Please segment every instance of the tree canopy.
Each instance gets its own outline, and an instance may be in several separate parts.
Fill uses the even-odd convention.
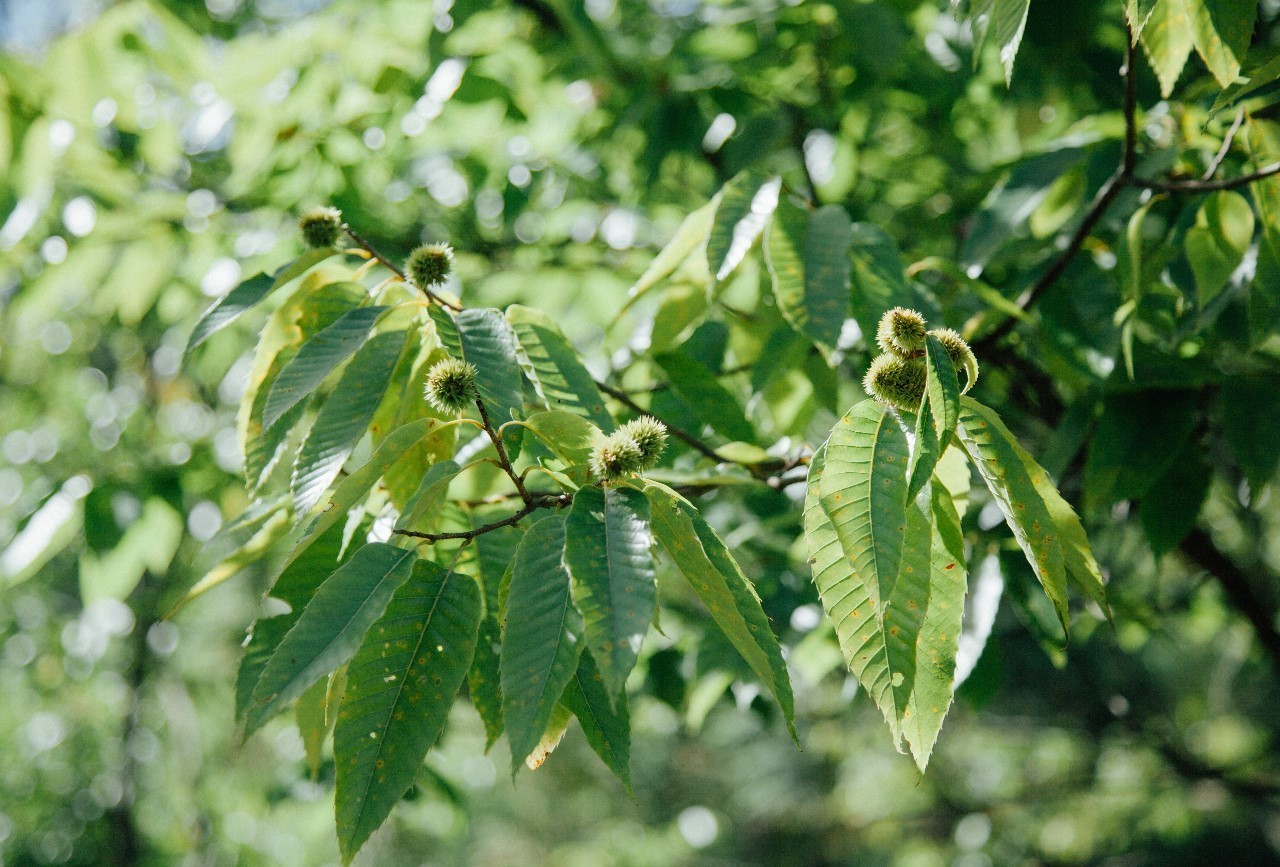
[[[11,42],[0,62],[0,303],[3,315],[0,466],[0,733],[12,747],[0,770],[0,859],[17,863],[889,863],[1264,863],[1280,854],[1280,606],[1276,482],[1280,437],[1280,136],[1275,116],[1280,8],[1250,0],[809,2],[163,2],[130,0],[94,12],[45,44]]]

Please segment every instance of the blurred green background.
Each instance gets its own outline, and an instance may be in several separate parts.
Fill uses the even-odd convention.
[[[1120,3],[1035,3],[1012,88],[991,58],[971,69],[971,38],[938,0],[820,3],[767,0],[521,0],[517,2],[258,0],[59,2],[0,3],[4,54],[0,61],[0,616],[0,864],[336,864],[330,766],[312,781],[295,728],[282,718],[242,745],[233,728],[230,698],[239,645],[272,570],[268,557],[166,621],[162,613],[217,560],[204,544],[246,506],[233,423],[258,317],[248,316],[181,368],[182,346],[199,311],[242,279],[297,254],[293,223],[300,209],[326,202],[397,258],[422,241],[448,240],[459,250],[459,281],[469,302],[498,306],[517,301],[551,311],[599,370],[627,340],[603,333],[634,279],[683,218],[742,166],[807,173],[820,197],[889,232],[911,261],[960,255],[969,218],[1012,163],[1065,134],[1118,128]],[[776,496],[744,496],[703,504],[759,587],[794,668],[802,750],[719,649],[675,627],[646,648],[644,684],[633,702],[635,801],[593,757],[576,728],[542,769],[510,783],[504,742],[485,757],[479,719],[462,706],[411,795],[357,861],[363,864],[898,864],[1280,864],[1280,697],[1274,664],[1213,582],[1172,555],[1157,561],[1124,508],[1092,518],[1091,534],[1114,583],[1116,630],[1079,618],[1066,667],[1055,667],[1022,607],[1003,603],[944,730],[927,777],[894,752],[878,712],[846,675],[795,543],[797,514]],[[1249,499],[1217,443],[1207,443],[1216,473],[1200,524],[1273,601],[1280,548],[1274,483]],[[1050,212],[991,266],[994,278],[1019,273],[1059,227]],[[988,608],[1027,577],[993,559],[970,577]],[[1038,455],[1051,433],[1028,416],[1015,426]],[[1086,332],[1111,326],[1088,310],[1054,314]],[[1271,40],[1279,3],[1264,2],[1262,40]],[[1016,386],[994,361],[983,368],[998,390]],[[1152,81],[1143,81],[1144,104],[1160,102]],[[835,417],[816,411],[815,431]]]

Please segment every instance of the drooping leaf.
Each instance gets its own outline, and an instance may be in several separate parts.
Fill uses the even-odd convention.
[[[370,329],[388,307],[357,307],[349,311],[314,336],[303,345],[273,381],[263,410],[262,424],[265,429],[269,429],[290,410],[309,396],[336,367],[351,356],[363,345]]]
[[[471,665],[481,614],[480,589],[471,577],[444,569],[428,561],[418,559],[408,580],[400,587],[348,666],[346,691],[340,707],[334,737],[336,776],[335,808],[339,841],[344,860],[348,863],[410,787],[426,755],[442,733],[456,695]]]
[[[1249,46],[1257,14],[1258,0],[1192,0],[1188,3],[1192,16],[1192,30],[1195,47],[1221,88],[1227,88],[1236,81]]]
[[[292,428],[302,418],[304,406],[297,406],[269,430],[264,428],[263,415],[272,384],[303,344],[359,304],[368,295],[359,284],[348,282],[321,282],[319,274],[304,279],[300,288],[282,303],[267,319],[259,339],[237,417],[237,433],[245,458],[245,478],[250,490],[255,490],[263,484],[281,456]]]
[[[1156,5],[1157,0],[1126,0],[1126,15],[1134,44],[1136,45]]]
[[[692,504],[671,489],[657,482],[646,480],[641,484],[652,508],[653,531],[676,567],[686,578],[726,637],[776,699],[794,737],[794,702],[789,678],[779,645],[754,589],[723,542]]]
[[[652,261],[629,291],[627,300],[618,314],[620,316],[651,289],[669,276],[691,255],[706,244],[719,203],[719,194],[706,205],[688,214],[670,241]]]
[[[609,769],[617,775],[629,794],[633,794],[630,770],[630,719],[625,692],[619,695],[616,704],[612,702],[590,654],[582,654],[577,670],[564,691],[562,702],[578,719],[588,743]]]
[[[651,553],[650,506],[643,493],[627,488],[599,488],[588,486],[577,490],[565,524],[564,563],[570,574],[573,601],[583,617],[585,639],[611,701],[616,702],[636,661],[643,640],[656,610],[656,587]]]
[[[761,234],[778,203],[781,179],[756,170],[750,170],[739,174],[725,184],[719,195],[719,199],[707,240],[707,258],[712,273],[717,281],[722,281],[737,268]]]
[[[511,305],[506,314],[519,342],[518,358],[526,374],[549,410],[562,410],[579,415],[603,429],[612,429],[614,422],[591,375],[582,363],[573,347],[552,318],[537,310],[519,305]]]
[[[486,730],[486,750],[492,747],[504,731],[503,710],[500,676],[500,659],[502,632],[499,619],[500,603],[499,597],[502,579],[512,561],[524,532],[519,527],[507,526],[481,535],[475,540],[485,611],[480,627],[475,656],[468,677],[468,688],[472,703],[480,716]],[[485,523],[489,517],[481,512],[472,516],[476,526]]]
[[[317,503],[338,475],[359,439],[364,435],[383,396],[405,340],[405,332],[388,332],[371,338],[354,356],[319,413],[300,450],[295,462],[291,487],[297,517],[303,516]]]
[[[849,257],[851,225],[847,214],[841,206],[824,206],[811,213],[784,197],[766,231],[765,252],[779,309],[791,325],[829,353],[837,345],[843,325],[849,314],[852,263]]]
[[[334,248],[323,248],[308,251],[270,276],[260,273],[243,282],[208,308],[197,322],[188,340],[185,352],[187,354],[206,341],[214,334],[226,327],[274,291],[295,279],[320,262],[338,253]]]
[[[309,772],[313,780],[318,777],[323,755],[323,744],[332,731],[337,714],[330,711],[331,699],[336,704],[334,681],[342,678],[342,668],[318,680],[299,697],[295,709],[296,722],[302,739]],[[342,689],[336,689],[337,695],[341,695]]]
[[[371,543],[361,548],[321,584],[265,664],[247,706],[245,717],[245,734],[253,732],[297,697],[319,678],[348,662],[356,652],[369,626],[383,613],[392,594],[408,577],[415,558],[414,552],[379,543]]]
[[[253,624],[235,680],[235,720],[242,724],[252,695],[265,666],[281,640],[298,620],[306,604],[319,586],[345,560],[342,556],[343,529],[340,525],[329,528],[282,570],[267,595],[286,603],[291,610],[287,613],[259,619]]]
[[[993,411],[970,398],[962,398],[957,433],[968,454],[986,483],[1051,602],[1064,631],[1067,627],[1067,590],[1068,574],[1063,535],[1038,486],[1047,482],[1047,475],[1021,446]]]
[[[1014,63],[1023,36],[1029,8],[1030,0],[994,0],[991,23],[988,29],[988,35],[995,40],[1007,85],[1011,84]]]
[[[870,581],[846,555],[829,514],[823,507],[820,491],[825,473],[829,471],[827,445],[812,458],[804,518],[805,533],[814,577],[823,606],[835,625],[838,642],[851,670],[880,708],[899,747],[904,738],[923,771],[952,698],[955,664],[966,586],[959,518],[944,488],[934,484],[906,507],[902,572],[883,606],[883,618],[877,618]]]
[[[560,515],[551,515],[530,526],[515,554],[506,608],[520,614],[507,620],[503,634],[500,669],[505,724],[513,760],[513,772],[535,750],[550,722],[557,702],[576,670],[583,647],[583,618],[572,604],[569,575],[563,564],[565,541],[565,518]]]
[[[1192,50],[1195,38],[1191,4],[1199,0],[1157,0],[1147,19],[1141,34],[1141,41],[1148,59],[1160,83],[1161,95],[1166,98],[1170,96]]]
[[[663,369],[670,380],[672,388],[699,418],[727,439],[752,443],[756,440],[755,432],[735,398],[710,370],[693,357],[686,349],[681,348],[657,355],[654,359]]]
[[[907,437],[892,414],[876,401],[866,400],[853,407],[833,428],[826,446],[826,467],[821,476],[819,496],[822,507],[830,517],[845,556],[867,583],[873,617],[878,621],[884,617],[881,601],[889,598],[899,574],[906,525],[908,449]]]

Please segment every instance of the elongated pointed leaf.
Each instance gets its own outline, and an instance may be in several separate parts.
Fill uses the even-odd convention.
[[[477,558],[482,584],[485,613],[481,623],[475,656],[468,677],[468,688],[472,703],[482,720],[486,733],[486,752],[496,742],[505,729],[504,725],[500,673],[500,660],[502,633],[499,618],[500,604],[499,597],[502,579],[513,559],[524,531],[518,527],[510,526],[483,534],[476,539]],[[476,526],[486,523],[487,516],[478,513],[472,516]]]
[[[364,435],[381,401],[405,340],[404,331],[375,335],[353,358],[318,415],[302,446],[294,465],[292,488],[296,514],[302,516],[315,505],[336,478],[358,440]]]
[[[1023,35],[1030,4],[1030,0],[994,0],[992,19],[988,33],[995,40],[1007,85],[1011,84],[1014,63]]]
[[[597,665],[611,700],[616,702],[634,665],[656,608],[656,587],[651,553],[650,506],[644,495],[632,489],[583,487],[577,491],[565,527],[564,563],[570,573],[573,601],[583,617],[586,644]]]
[[[583,654],[576,672],[564,691],[561,701],[578,719],[588,743],[609,769],[617,775],[629,794],[633,794],[630,770],[630,719],[625,692],[619,696],[615,706],[611,701],[602,678],[596,668],[590,654]]]
[[[756,434],[738,402],[710,370],[683,348],[657,355],[654,359],[665,371],[676,394],[685,401],[697,416],[728,440],[755,443]]]
[[[821,475],[819,496],[823,509],[830,516],[845,556],[868,585],[873,616],[878,621],[884,617],[880,600],[888,600],[898,576],[904,542],[907,502],[907,471],[909,454],[906,436],[892,415],[879,403],[868,399],[856,405],[832,430],[826,449],[826,469]]]
[[[594,424],[577,414],[558,410],[532,414],[523,424],[531,432],[558,457],[569,465],[586,466],[594,448],[604,437],[602,430]]]
[[[500,664],[505,723],[513,760],[513,772],[534,751],[546,730],[561,694],[576,670],[583,646],[581,616],[572,604],[569,575],[563,564],[565,541],[565,518],[557,514],[543,518],[528,529],[515,555],[506,608],[517,613],[505,625]]]
[[[1191,0],[1157,0],[1141,33],[1141,41],[1151,66],[1160,82],[1161,95],[1166,98],[1170,96],[1192,50],[1194,39],[1194,32],[1191,15]]]
[[[664,547],[676,568],[680,570],[722,631],[777,701],[794,738],[794,704],[790,681],[780,647],[754,589],[721,539],[690,503],[665,485],[645,480],[642,490],[651,502],[654,534]]]
[[[336,703],[342,692],[342,685],[338,683],[335,691],[335,681],[342,681],[342,668],[318,680],[299,697],[294,711],[299,732],[302,739],[309,772],[313,780],[318,778],[323,756],[323,745],[331,733],[336,719]],[[330,708],[331,701],[334,706],[332,712]]]
[[[396,530],[413,529],[426,533],[439,519],[446,501],[450,483],[461,471],[457,463],[451,460],[447,460],[432,466],[423,477],[418,489],[406,505],[405,509],[396,525]]]
[[[374,306],[352,309],[306,342],[273,381],[263,410],[262,425],[269,430],[283,416],[309,396],[338,365],[352,356],[364,343],[372,326],[387,308]]]
[[[540,311],[519,305],[513,305],[505,312],[518,340],[518,358],[526,375],[549,410],[563,410],[583,417],[602,429],[612,429],[614,421],[593,378],[579,358],[577,353],[553,319]]]
[[[411,448],[429,438],[452,432],[460,423],[456,421],[444,422],[434,418],[425,418],[400,427],[385,439],[368,461],[355,470],[318,503],[289,560],[290,564],[302,556],[317,539],[341,519],[345,518],[349,510],[365,497],[381,476],[394,466]]]
[[[1068,569],[1064,553],[1064,537],[1041,491],[1048,476],[1021,446],[993,411],[970,398],[962,398],[957,434],[972,460],[977,467],[1053,605],[1064,631],[1068,625],[1067,602]]]
[[[722,281],[737,268],[763,231],[778,202],[781,179],[762,172],[751,170],[738,175],[726,183],[720,194],[720,198],[707,240],[707,258],[712,273],[717,281]]]
[[[628,292],[628,299],[619,312],[619,317],[639,299],[669,276],[696,251],[706,245],[720,198],[718,193],[708,204],[688,214],[672,238],[653,260]]]
[[[208,308],[198,320],[188,341],[185,354],[189,353],[216,333],[229,325],[275,290],[292,281],[320,262],[338,253],[334,248],[323,248],[309,251],[271,275],[261,273],[243,282]]]
[[[244,474],[250,491],[258,489],[267,478],[281,456],[292,429],[301,418],[305,407],[298,405],[268,431],[262,423],[267,399],[274,381],[303,344],[359,304],[368,295],[359,284],[348,282],[320,283],[320,275],[312,275],[268,317],[259,339],[237,417],[237,433],[245,458]]]
[[[381,618],[373,624],[347,670],[347,684],[334,735],[336,775],[335,808],[339,842],[344,860],[348,863],[410,787],[425,756],[440,737],[458,691],[471,664],[481,615],[481,592],[472,577],[444,569],[429,561],[417,560],[410,577],[394,595]]]
[[[927,335],[925,348],[926,385],[916,423],[914,435],[915,443],[910,457],[908,473],[909,482],[907,496],[912,501],[930,478],[955,429],[958,413],[960,390],[956,369],[945,349],[935,336]]]
[[[477,370],[477,388],[493,417],[493,423],[497,426],[510,419],[524,405],[520,369],[517,356],[518,342],[514,332],[501,312],[495,309],[483,308],[469,308],[451,316],[447,313],[433,314],[438,326],[441,318],[451,318],[456,334],[456,349],[446,327],[440,330],[441,342],[452,352],[475,366]]]
[[[360,549],[322,583],[265,664],[247,706],[245,717],[246,735],[253,732],[297,697],[318,679],[350,660],[357,650],[369,626],[383,613],[392,594],[408,577],[415,557],[414,552],[379,543],[372,543]]]
[[[1236,82],[1249,47],[1257,16],[1258,0],[1200,0],[1189,3],[1192,17],[1192,28],[1195,47],[1221,88],[1226,88]]]
[[[827,445],[812,458],[804,518],[805,532],[814,579],[824,608],[835,625],[838,642],[851,670],[881,710],[900,749],[904,738],[923,771],[951,699],[954,667],[965,596],[965,567],[953,548],[960,546],[958,516],[942,486],[934,486],[911,503],[904,518],[907,545],[904,550],[902,575],[885,604],[883,620],[876,617],[871,581],[846,557],[834,525],[820,501],[821,480],[827,470]]]
[[[766,231],[764,247],[775,298],[783,315],[794,328],[807,336],[828,353],[837,345],[843,325],[849,314],[852,263],[849,256],[851,226],[847,213],[839,206],[825,206],[811,213],[785,198],[780,203]]]

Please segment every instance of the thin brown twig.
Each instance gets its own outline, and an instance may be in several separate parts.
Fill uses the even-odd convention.
[[[397,275],[403,281],[408,283],[409,279],[404,271],[381,253],[366,239],[351,228],[348,224],[344,223],[342,228],[345,234],[358,246],[365,251],[377,261]],[[456,312],[462,311],[462,307],[444,298],[428,288],[418,287],[430,300]]]
[[[500,433],[494,429],[489,418],[487,410],[482,400],[478,397],[475,402],[480,414],[483,429],[493,444],[501,467],[513,483],[522,500],[528,505],[532,503],[533,499],[526,487],[521,476],[516,473],[508,456]]]
[[[1221,146],[1201,177],[1202,182],[1212,180],[1228,154],[1235,137],[1241,126],[1244,118],[1244,110],[1242,107],[1237,113],[1233,122],[1225,135]]]
[[[1233,178],[1210,180],[1157,180],[1134,177],[1129,179],[1129,185],[1164,193],[1189,192],[1215,192],[1235,189],[1280,174],[1280,161],[1269,165],[1260,170]]]
[[[506,518],[495,521],[467,531],[459,531],[435,533],[425,533],[411,530],[399,529],[392,531],[396,534],[423,540],[424,545],[446,540],[462,540],[469,541],[477,537],[504,527],[514,525],[524,518],[541,509],[562,508],[570,504],[573,498],[564,493],[556,495],[541,495],[528,501],[524,507]]]

